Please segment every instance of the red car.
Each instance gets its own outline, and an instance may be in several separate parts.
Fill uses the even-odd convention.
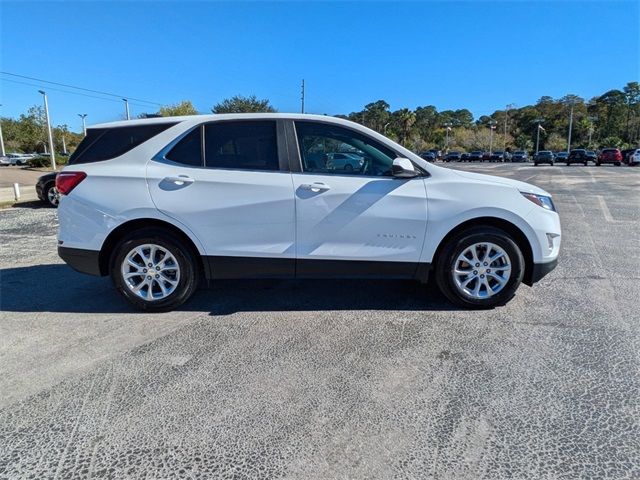
[[[598,156],[596,164],[599,166],[603,163],[612,163],[617,166],[621,165],[623,158],[620,150],[616,148],[608,148],[602,150]]]

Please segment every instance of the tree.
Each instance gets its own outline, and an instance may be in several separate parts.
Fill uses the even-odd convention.
[[[389,121],[390,117],[389,104],[383,100],[379,100],[368,104],[364,106],[364,112],[362,112],[363,118],[363,124],[382,134],[385,126]]]
[[[247,97],[240,95],[236,95],[221,102],[213,106],[212,112],[217,114],[228,113],[257,113],[261,112],[270,113],[278,111],[270,104],[268,99],[259,99],[254,95]]]
[[[163,117],[176,116],[193,115],[197,115],[198,113],[196,109],[190,100],[184,100],[178,103],[164,106],[160,108],[158,114]]]

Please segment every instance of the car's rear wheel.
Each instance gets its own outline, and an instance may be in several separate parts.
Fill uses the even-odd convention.
[[[349,172],[353,171],[353,166],[350,164],[345,164],[344,169],[345,171]]]
[[[468,308],[489,308],[504,304],[513,297],[524,276],[524,259],[522,253],[512,238],[504,231],[491,227],[474,227],[461,233],[449,241],[436,260],[435,274],[437,283],[443,294],[455,304]]]
[[[51,183],[46,186],[45,191],[45,197],[49,206],[57,208],[59,204],[60,196],[58,191],[54,183]]]
[[[141,310],[157,312],[173,310],[191,297],[197,288],[199,279],[199,269],[194,253],[178,238],[166,231],[154,229],[148,229],[135,232],[121,241],[113,252],[111,266],[111,275],[115,286],[129,302]]]

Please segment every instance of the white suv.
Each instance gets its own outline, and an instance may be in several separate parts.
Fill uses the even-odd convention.
[[[436,167],[380,134],[354,123],[326,116],[283,114],[233,114],[145,119],[93,126],[55,182],[60,193],[58,250],[61,257],[76,270],[95,275],[111,275],[116,286],[131,303],[144,310],[165,311],[179,306],[193,294],[201,278],[210,280],[265,277],[316,278],[339,277],[412,278],[425,283],[431,274],[447,298],[463,307],[484,308],[502,304],[512,298],[521,282],[532,285],[555,267],[560,246],[560,222],[549,193],[527,183]],[[336,169],[327,164],[327,158],[342,151],[363,158],[353,169]]]

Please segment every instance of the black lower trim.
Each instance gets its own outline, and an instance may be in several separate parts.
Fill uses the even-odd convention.
[[[237,257],[227,256],[208,256],[204,258],[208,268],[204,270],[208,279],[230,279],[253,278],[293,278],[295,275],[295,259],[291,258]]]
[[[556,259],[552,261],[545,263],[534,263],[530,273],[523,281],[527,285],[531,286],[535,283],[539,281],[549,273],[557,266],[558,260]]]
[[[97,276],[102,276],[99,264],[99,256],[100,252],[91,250],[79,249],[58,246],[58,255],[70,266],[75,270],[79,272]]]
[[[347,260],[311,260],[305,259],[296,261],[296,277],[301,278],[409,278],[414,278],[418,263],[410,262],[361,261]]]
[[[302,260],[275,258],[214,256],[206,256],[205,261],[205,273],[208,279],[274,278],[397,278],[416,279],[426,283],[431,265],[426,263],[406,262],[370,261],[336,260]]]

